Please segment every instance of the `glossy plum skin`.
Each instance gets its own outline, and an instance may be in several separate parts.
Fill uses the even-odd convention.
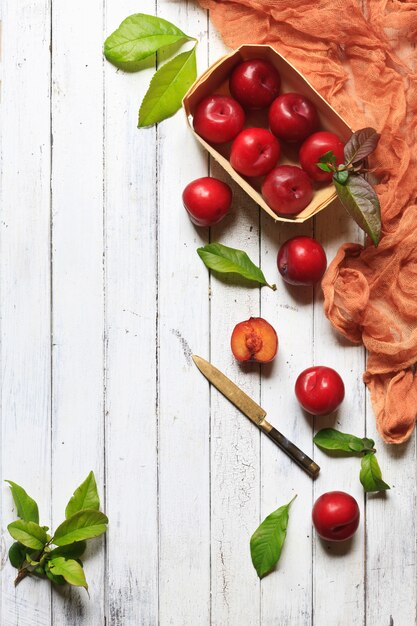
[[[300,94],[291,92],[283,94],[276,98],[270,107],[269,112],[269,125],[272,133],[282,140],[289,142],[298,142],[302,141],[315,131],[318,125],[319,121],[316,109],[308,98]]]
[[[299,159],[301,166],[307,173],[311,179],[317,182],[330,182],[332,179],[332,172],[326,172],[317,167],[320,157],[324,155],[328,151],[332,150],[336,157],[336,165],[344,163],[344,145],[340,139],[336,134],[326,131],[319,131],[309,136],[302,144],[299,153]]]
[[[224,182],[212,177],[202,177],[191,182],[185,187],[182,196],[184,206],[192,222],[198,226],[210,226],[215,224],[222,220],[229,211],[232,201],[232,192],[230,187]]]
[[[318,535],[325,540],[338,542],[346,540],[353,536],[359,526],[360,516],[360,512],[359,507],[356,501],[351,495],[341,491],[332,491],[324,494],[318,498],[314,504],[312,512],[312,521]]]
[[[301,168],[291,165],[282,165],[272,170],[266,177],[262,185],[262,195],[271,209],[279,215],[286,216],[291,216],[299,213],[308,206],[313,196],[313,187],[308,175]]]
[[[278,269],[284,281],[292,285],[309,286],[313,285],[321,279],[327,267],[327,261],[325,251],[319,242],[307,236],[299,236],[290,239],[283,243],[279,250],[277,257],[277,263]]]
[[[210,143],[217,144],[225,143],[234,139],[244,126],[245,118],[244,110],[236,100],[230,97],[221,95],[212,95],[204,98],[199,102],[194,112],[193,127],[197,134]]]
[[[240,132],[234,140],[231,147],[230,162],[233,168],[242,175],[250,177],[262,176],[268,173],[276,164],[280,156],[280,145],[278,141],[270,131],[262,128],[248,128]]]
[[[343,380],[340,376],[334,369],[324,366],[313,366],[303,371],[298,377],[295,384],[295,393],[298,401],[302,408],[311,414],[319,416],[328,414],[337,409],[344,399],[345,391]]]
[[[268,107],[274,99],[278,95],[281,82],[279,73],[271,63],[262,59],[250,59],[239,64],[233,71],[229,80],[229,88],[232,95],[244,107],[250,109],[259,109]]]
[[[278,348],[278,339],[276,331],[269,322],[262,318],[252,318],[237,324],[232,332],[231,341],[231,348],[234,356],[240,362],[251,362],[266,363],[271,361],[275,358]]]

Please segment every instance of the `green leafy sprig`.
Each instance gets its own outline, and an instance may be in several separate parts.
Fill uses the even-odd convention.
[[[173,115],[180,108],[182,99],[188,89],[196,79],[197,72],[196,63],[196,50],[197,40],[187,35],[173,24],[161,18],[141,13],[137,13],[126,18],[120,25],[106,40],[104,44],[104,54],[107,60],[120,69],[130,72],[140,71],[143,67],[143,61],[159,52],[181,46],[185,43],[191,41],[196,42],[191,50],[178,54],[164,64],[156,71],[140,106],[138,124],[139,128],[153,125]]]
[[[250,540],[250,548],[252,563],[258,575],[261,579],[273,570],[280,558],[286,536],[289,517],[289,509],[296,496],[287,504],[282,506],[266,517],[253,534]]]
[[[107,530],[108,518],[99,510],[100,504],[95,478],[92,470],[85,480],[76,490],[66,506],[64,522],[59,525],[53,536],[48,534],[49,527],[39,525],[38,505],[26,492],[22,487],[11,481],[5,481],[9,483],[19,519],[8,525],[8,530],[14,541],[9,550],[9,558],[12,566],[19,570],[14,585],[18,584],[28,575],[46,578],[59,585],[66,584],[88,588],[81,558],[86,548],[86,540],[102,535]]]
[[[326,451],[336,451],[344,453],[347,455],[355,455],[362,454],[361,462],[360,479],[365,492],[371,492],[388,490],[391,487],[382,480],[382,474],[376,456],[375,442],[369,438],[360,438],[331,428],[327,428],[319,431],[312,440],[317,446]]]
[[[197,249],[198,254],[206,266],[206,267],[219,273],[236,274],[240,275],[248,280],[257,282],[262,286],[267,286],[275,291],[277,286],[267,282],[261,269],[255,265],[244,251],[226,246],[220,243],[211,243]]]
[[[373,128],[367,127],[354,133],[344,147],[344,163],[337,165],[333,151],[329,151],[321,156],[317,165],[323,171],[333,173],[333,180],[339,199],[346,210],[359,226],[371,239],[374,245],[378,245],[381,235],[381,215],[378,197],[368,179],[368,171],[366,167],[366,158],[376,149],[380,136]]]

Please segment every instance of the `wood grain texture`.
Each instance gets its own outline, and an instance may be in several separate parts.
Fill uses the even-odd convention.
[[[158,329],[159,503],[160,540],[159,565],[159,618],[161,624],[205,624],[209,623],[210,591],[209,440],[209,396],[207,383],[191,361],[191,352],[207,356],[209,346],[208,339],[209,306],[208,297],[208,274],[195,250],[206,242],[206,232],[192,226],[182,205],[181,194],[187,182],[207,173],[207,158],[187,129],[181,113],[158,126],[158,266],[159,270],[158,303],[159,308]],[[188,34],[201,36],[198,52],[200,69],[207,64],[205,39],[206,15],[192,3],[158,0],[158,14],[178,25]]]
[[[361,376],[365,361],[363,348],[347,344],[336,335],[323,315],[320,290],[291,288],[282,283],[275,266],[278,246],[294,234],[314,235],[324,244],[329,260],[343,240],[362,241],[362,235],[336,204],[303,226],[274,224],[235,186],[232,212],[212,230],[194,228],[182,206],[181,194],[186,183],[207,173],[231,181],[195,142],[180,113],[155,128],[136,130],[137,111],[157,61],[151,58],[140,73],[124,74],[102,60],[102,42],[127,15],[139,11],[161,15],[198,39],[199,73],[226,51],[205,11],[186,0],[126,1],[2,0],[1,87],[0,324],[1,348],[1,478],[20,482],[39,502],[43,523],[59,523],[73,490],[93,468],[110,524],[106,540],[97,540],[85,559],[91,599],[78,590],[62,592],[41,581],[26,579],[15,591],[6,552],[11,542],[6,528],[15,515],[8,487],[1,488],[0,626],[284,626],[411,626],[416,623],[416,437],[403,447],[387,447],[381,442]],[[266,409],[268,420],[322,465],[315,483],[206,381],[191,361],[192,352],[210,360]],[[393,487],[386,495],[364,495],[359,480],[360,458],[333,459],[312,446],[312,434],[326,425],[375,438],[384,479]],[[353,541],[337,546],[319,541],[311,526],[311,506],[320,493],[339,488],[355,495],[361,507],[361,526]],[[293,391],[296,376],[312,363],[334,366],[345,379],[346,399],[337,414],[313,420],[299,409]],[[277,570],[260,583],[251,563],[248,540],[262,519],[294,495],[286,542]],[[209,274],[194,250],[211,240],[244,249],[278,288],[277,292]],[[229,348],[233,325],[251,316],[263,316],[277,329],[280,345],[276,362],[267,366],[238,366]]]
[[[400,446],[384,446],[376,430],[374,415],[367,397],[367,435],[375,439],[378,459],[384,480],[391,486],[391,490],[380,494],[369,494],[366,499],[366,580],[366,611],[368,624],[417,624],[417,615],[416,586],[413,581],[417,581],[416,554],[416,508],[417,504],[416,449],[415,433],[407,444]]]
[[[51,430],[50,263],[49,221],[50,217],[50,21],[49,2],[27,0],[17,3],[6,0],[2,3],[2,20],[6,27],[2,34],[1,135],[0,280],[1,316],[1,526],[2,530],[1,553],[1,602],[0,623],[5,626],[50,626],[50,585],[38,585],[36,580],[26,580],[17,588],[12,587],[16,572],[8,563],[6,551],[11,542],[5,531],[8,524],[17,517],[9,490],[3,481],[8,478],[22,485],[38,501],[43,523],[50,524]]]
[[[149,625],[158,621],[157,415],[156,344],[157,318],[157,238],[158,218],[157,214],[156,129],[136,131],[140,98],[145,92],[154,71],[154,61],[152,57],[141,72],[132,74],[118,72],[110,63],[105,66],[105,198],[106,372],[106,491],[107,513],[111,521],[107,537],[108,596],[106,610],[108,623],[117,626],[128,624]],[[137,3],[132,0],[127,3],[106,3],[106,35],[112,32],[127,15],[137,10]]]
[[[271,368],[261,378],[261,403],[267,412],[267,419],[313,459],[315,454],[312,442],[312,419],[301,411],[294,394],[294,383],[299,373],[313,363],[313,314],[314,300],[312,288],[302,289],[290,286],[282,281],[277,269],[277,252],[281,244],[294,235],[313,235],[313,221],[302,225],[274,224],[266,214],[261,220],[262,235],[261,244],[261,256],[264,273],[277,284],[277,292],[263,289],[261,295],[261,315],[276,327],[279,339],[278,357]],[[313,484],[312,479],[293,463],[275,446],[263,438],[261,442],[261,519],[280,506],[286,503],[297,493],[297,497],[291,507],[287,538],[276,572],[262,581],[261,612],[261,624],[308,624],[312,618],[312,531],[309,510],[312,504]],[[296,330],[293,323],[296,317],[297,323]],[[288,593],[282,593],[283,588],[287,589]]]
[[[245,623],[257,625],[260,613],[260,585],[250,559],[249,540],[258,523],[259,515],[260,469],[260,439],[262,435],[254,425],[213,388],[211,396],[211,486],[212,624],[216,625]],[[256,401],[260,402],[260,367],[252,364],[239,365],[230,351],[230,338],[234,327],[237,323],[259,315],[260,305],[260,291],[257,285],[234,279],[211,276],[211,361]],[[234,195],[232,211],[219,225],[211,229],[211,241],[220,241],[226,245],[245,250],[251,259],[257,264],[259,260],[259,209],[251,200],[220,168],[216,163],[211,163],[211,174],[227,181],[232,187]],[[210,62],[212,63],[225,53],[226,48],[210,23]]]
[[[314,484],[314,501],[324,492],[336,490],[344,491],[354,496],[359,504],[362,522],[352,540],[338,544],[325,542],[315,534],[313,541],[313,600],[314,624],[329,623],[335,626],[344,626],[348,623],[354,626],[361,626],[365,620],[364,593],[364,557],[365,553],[364,500],[363,488],[359,481],[360,459],[351,457],[334,459],[317,448],[316,459],[322,468],[320,477]],[[314,419],[315,431],[328,426],[363,437],[365,432],[365,388],[361,378],[364,365],[364,347],[350,344],[337,335],[323,314],[321,290],[317,290],[314,320],[314,364],[332,367],[342,375],[345,386],[345,398],[339,409],[330,415]],[[315,218],[315,235],[323,244],[330,259],[334,256],[339,245],[345,241],[361,240],[362,234],[338,203],[333,203],[324,214]],[[329,594],[338,600],[329,603]]]
[[[52,520],[54,528],[62,521],[66,503],[74,488],[93,470],[103,499],[104,471],[104,382],[103,378],[104,352],[103,197],[103,77],[101,48],[103,40],[103,0],[92,0],[87,4],[80,0],[68,3],[63,0],[54,0],[52,7],[52,177],[51,181],[52,203],[52,331],[53,335],[52,374],[53,387],[52,404]],[[82,588],[53,594],[52,616],[54,624],[104,623],[105,576],[104,539],[93,541],[86,554],[86,575],[89,585],[90,601]]]

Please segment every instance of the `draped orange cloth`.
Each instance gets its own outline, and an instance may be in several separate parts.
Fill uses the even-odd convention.
[[[413,431],[417,410],[417,380],[413,367],[417,360],[417,146],[417,49],[411,46],[417,36],[417,0],[315,0],[199,0],[201,6],[210,10],[210,16],[226,44],[233,48],[243,43],[262,43],[272,45],[302,72],[313,85],[354,128],[374,126],[382,136],[373,160],[380,182],[376,188],[381,203],[383,227],[383,236],[378,248],[348,243],[341,247],[328,269],[322,282],[325,313],[337,329],[351,341],[365,344],[369,355],[364,379],[370,390],[379,432],[387,443],[400,443],[408,439]]]

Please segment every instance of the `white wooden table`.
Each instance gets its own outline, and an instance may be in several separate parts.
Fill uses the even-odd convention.
[[[167,0],[136,2],[132,0],[2,0],[0,285],[1,341],[1,550],[1,625],[176,626],[360,626],[411,626],[416,623],[416,455],[414,438],[404,447],[385,447],[376,434],[373,414],[361,378],[365,360],[364,350],[340,340],[324,317],[319,291],[288,289],[276,273],[276,255],[280,242],[295,234],[314,234],[324,245],[330,259],[343,240],[361,241],[361,235],[337,204],[303,227],[276,225],[236,189],[233,213],[210,232],[194,228],[181,205],[181,191],[187,182],[210,171],[221,176],[187,130],[181,113],[153,129],[136,131],[137,110],[154,68],[128,76],[102,60],[102,43],[127,15],[139,11],[159,14],[197,37],[200,72],[225,51],[205,12],[191,2]],[[4,478],[20,482],[39,503],[43,523],[55,527],[61,520],[68,497],[93,468],[110,524],[106,540],[98,540],[84,561],[91,592],[53,590],[48,582],[28,578],[14,590],[14,570],[7,561],[8,525],[16,516]],[[315,484],[206,382],[189,359],[192,352],[210,359],[267,409],[270,420],[323,466]],[[312,446],[313,430],[328,425],[375,438],[384,478],[393,486],[388,494],[363,497],[357,458],[331,459]],[[301,412],[292,394],[296,374],[314,363],[335,367],[344,377],[347,395],[337,416],[311,421]],[[278,292],[231,284],[210,276],[194,250],[209,239],[245,249],[254,260],[259,258],[267,278],[278,282]],[[325,545],[311,532],[311,504],[322,492],[343,489],[357,497],[362,513],[360,529],[350,544]],[[260,584],[250,560],[248,539],[262,518],[295,495],[286,543],[278,569]],[[280,341],[279,356],[271,367],[239,367],[230,353],[229,340],[234,323],[261,314],[276,327]]]

